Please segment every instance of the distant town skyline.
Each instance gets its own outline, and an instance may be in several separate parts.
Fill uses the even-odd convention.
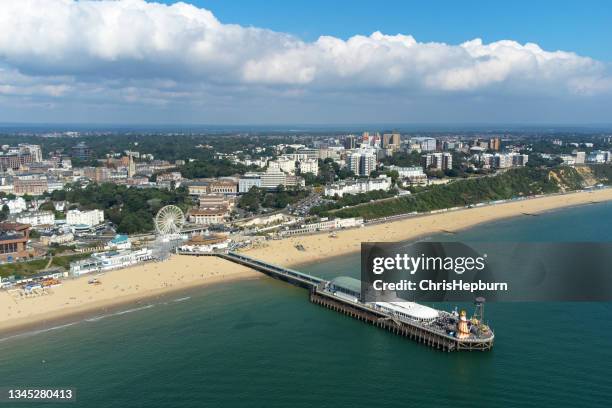
[[[606,2],[560,4],[544,1],[535,5],[519,2],[509,9],[484,2],[424,4],[357,2],[340,2],[330,6],[322,2],[264,3],[206,1],[153,3],[142,0],[120,1],[25,0],[0,4],[0,123],[97,123],[248,125],[301,124],[348,124],[353,123],[526,125],[547,124],[609,124],[612,111],[612,54],[605,42],[612,30],[608,23],[612,9]]]

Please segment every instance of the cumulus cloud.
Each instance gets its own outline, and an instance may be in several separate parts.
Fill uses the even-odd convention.
[[[387,35],[377,32],[368,36],[357,35],[345,40],[325,35],[312,42],[306,42],[294,36],[265,29],[221,23],[210,11],[183,3],[166,5],[136,0],[112,1],[20,0],[0,2],[0,95],[18,97],[85,98],[92,101],[163,104],[172,101],[196,101],[206,96],[226,94],[241,95],[273,93],[281,97],[299,98],[314,94],[389,92],[395,95],[443,95],[492,93],[498,95],[591,95],[611,92],[612,82],[606,64],[571,52],[547,51],[532,43],[523,44],[508,40],[486,44],[476,39],[457,45],[419,42],[410,35]]]

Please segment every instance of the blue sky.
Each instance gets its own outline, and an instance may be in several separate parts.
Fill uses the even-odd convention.
[[[350,0],[269,0],[256,2],[251,0],[195,0],[190,3],[212,10],[221,21],[249,26],[266,27],[277,31],[290,32],[306,40],[314,40],[320,35],[331,35],[347,39],[352,35],[369,33],[379,30],[389,34],[404,33],[412,34],[418,41],[433,41],[459,43],[478,37],[487,42],[510,39],[522,42],[534,42],[546,49],[555,49],[569,50],[598,59],[612,62],[612,3],[608,0],[586,0],[582,1],[520,0],[505,1],[469,0],[420,1],[410,0],[382,0],[378,1]],[[177,1],[163,1],[169,5]]]
[[[0,2],[0,122],[156,124],[348,124],[352,123],[411,124],[611,124],[612,118],[612,1],[395,1],[295,0],[291,1],[193,0],[184,3],[135,1],[18,0]]]

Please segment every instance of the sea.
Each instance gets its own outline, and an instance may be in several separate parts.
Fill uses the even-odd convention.
[[[77,401],[60,405],[74,407],[499,407],[608,407],[612,398],[612,303],[487,303],[486,318],[497,333],[493,351],[444,353],[310,303],[305,290],[267,278],[224,284],[188,291],[117,311],[0,340],[0,387],[75,389]],[[426,239],[469,241],[610,241],[612,228],[612,203],[600,203],[484,224],[453,235],[432,236]],[[326,278],[342,275],[359,277],[359,255],[349,255],[306,266],[299,269]],[[54,404],[0,402],[0,406],[58,406]],[[451,310],[455,304],[437,305]]]

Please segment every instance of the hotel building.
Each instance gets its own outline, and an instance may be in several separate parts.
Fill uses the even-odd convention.
[[[377,178],[362,179],[354,180],[347,180],[327,185],[324,191],[326,196],[336,196],[341,197],[347,194],[356,194],[365,193],[376,190],[383,190],[388,191],[391,187],[392,183],[390,178],[384,175],[382,175]]]
[[[68,210],[66,218],[66,223],[69,225],[82,225],[91,227],[99,224],[104,221],[104,212],[101,210],[95,209],[87,211],[73,210]]]

